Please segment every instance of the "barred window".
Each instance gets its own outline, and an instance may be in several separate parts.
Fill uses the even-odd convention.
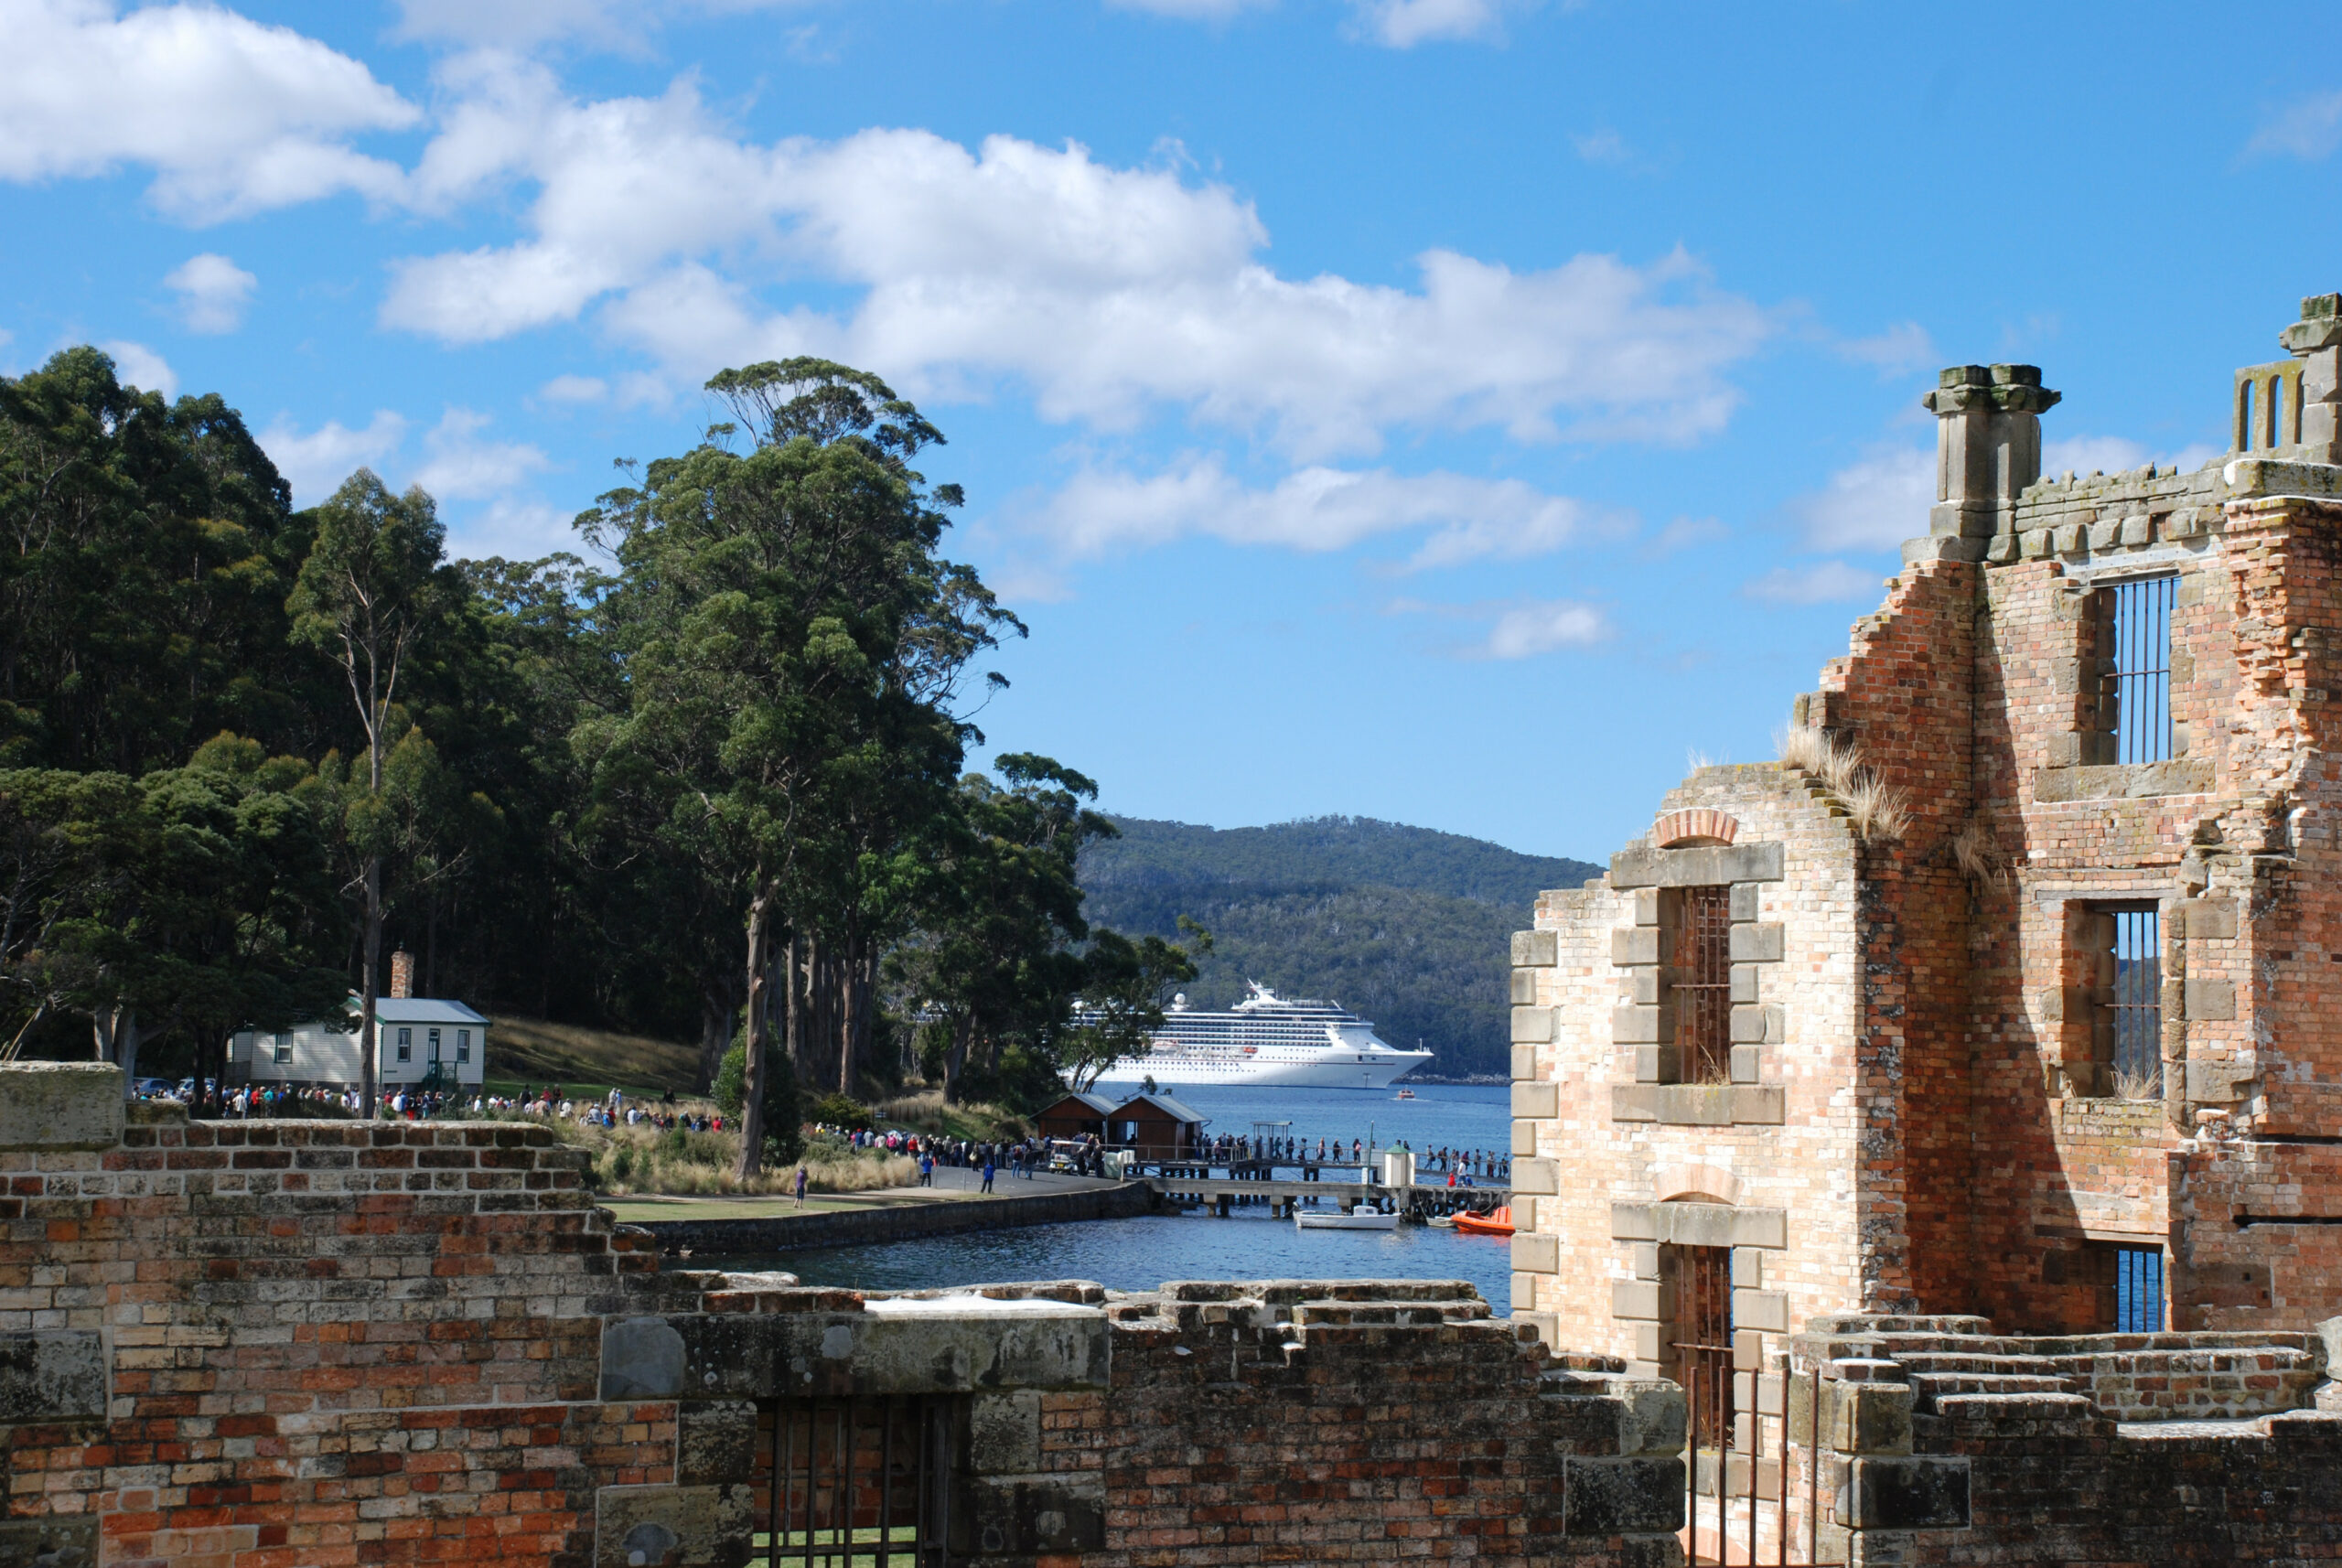
[[[2171,705],[2172,623],[2178,577],[2165,575],[2117,583],[2098,591],[2099,650],[2104,702],[2101,762],[2141,764],[2170,760],[2175,754]]]
[[[1676,900],[1669,988],[1673,1009],[1677,1068],[1681,1081],[1697,1083],[1730,1082],[1730,889],[1726,885],[1682,887]]]

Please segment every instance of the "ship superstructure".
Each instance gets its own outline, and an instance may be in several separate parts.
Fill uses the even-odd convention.
[[[1137,1082],[1149,1076],[1166,1084],[1245,1084],[1381,1089],[1431,1058],[1433,1052],[1397,1050],[1377,1036],[1372,1025],[1330,1001],[1279,998],[1268,986],[1248,982],[1248,996],[1225,1013],[1189,1008],[1184,994],[1175,998],[1145,1054],[1121,1059],[1101,1075],[1101,1082]]]

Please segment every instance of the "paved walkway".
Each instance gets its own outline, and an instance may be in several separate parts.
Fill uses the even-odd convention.
[[[958,1201],[982,1197],[980,1170],[938,1165],[933,1187],[910,1187],[876,1189],[859,1193],[811,1195],[801,1208],[786,1194],[729,1195],[630,1195],[599,1200],[623,1221],[768,1218],[800,1213],[848,1211]],[[1029,1177],[1015,1177],[1003,1167],[997,1171],[993,1197],[1004,1197],[1090,1190],[1121,1185],[1113,1180],[1038,1173]]]

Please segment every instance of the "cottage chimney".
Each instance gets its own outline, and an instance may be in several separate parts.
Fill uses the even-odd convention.
[[[1906,563],[1926,559],[1983,560],[1992,537],[2013,530],[2017,495],[2040,476],[2040,414],[2060,400],[2060,393],[2043,387],[2038,367],[2002,364],[1954,366],[1940,371],[1939,387],[1922,401],[1939,418],[1937,501],[1930,510],[1930,536],[1906,545]]]
[[[395,999],[412,998],[413,993],[414,972],[414,956],[402,949],[392,953],[391,962],[389,996]]]

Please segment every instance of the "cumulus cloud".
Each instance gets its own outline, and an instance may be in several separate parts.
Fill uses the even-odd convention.
[[[1442,472],[1415,476],[1307,467],[1266,488],[1249,487],[1229,473],[1216,456],[1191,454],[1161,472],[1142,476],[1104,469],[1086,470],[1058,491],[1029,522],[1068,556],[1086,557],[1202,534],[1235,543],[1320,552],[1342,549],[1384,534],[1428,531],[1406,564],[1409,570],[1455,565],[1476,559],[1524,557],[1551,552],[1590,530],[1617,527],[1615,516],[1572,499],[1548,495],[1517,480],[1489,480]]]
[[[1006,383],[1028,390],[1045,418],[1125,429],[1168,406],[1223,428],[1266,435],[1301,461],[1377,450],[1391,425],[1499,428],[1520,440],[1571,436],[1690,440],[1721,426],[1738,399],[1726,373],[1771,332],[1766,311],[1719,289],[1681,252],[1642,265],[1598,254],[1526,273],[1442,250],[1420,257],[1418,288],[1279,275],[1259,260],[1268,236],[1255,210],[1223,185],[1188,183],[1174,168],[1111,166],[1084,150],[994,135],[972,150],[924,131],[871,130],[834,142],[744,143],[712,124],[688,82],[657,98],[572,102],[542,70],[476,61],[461,101],[417,168],[412,193],[419,205],[452,207],[493,188],[534,185],[524,237],[512,243],[413,258],[397,265],[383,322],[456,343],[492,340],[598,309],[603,328],[689,381],[729,362],[810,351],[879,368],[917,395],[981,396]],[[812,276],[846,285],[855,301],[839,311],[766,308],[758,285]]]
[[[1615,631],[1606,615],[1599,607],[1574,600],[1504,599],[1466,604],[1445,604],[1402,598],[1385,605],[1385,614],[1425,615],[1487,627],[1470,640],[1450,644],[1444,651],[1464,659],[1513,660],[1573,648],[1589,647],[1607,639]]]
[[[545,453],[532,445],[482,440],[479,434],[492,422],[489,416],[467,409],[450,406],[437,425],[424,435],[424,460],[414,479],[438,499],[460,499],[499,495],[550,465]]]
[[[2220,450],[2206,444],[2191,444],[2174,453],[2157,453],[2140,443],[2123,437],[2083,435],[2043,443],[2042,472],[2045,477],[2060,477],[2069,471],[2083,478],[2100,472],[2111,474],[2140,467],[2149,463],[2190,472],[2224,455]]]
[[[2270,116],[2247,145],[2247,155],[2283,155],[2314,162],[2327,156],[2342,140],[2342,91],[2326,91],[2295,101]]]
[[[531,497],[500,497],[472,514],[451,522],[448,531],[449,553],[455,557],[478,559],[492,555],[514,559],[533,559],[558,551],[576,548],[577,542],[572,527],[573,515]]]
[[[1917,323],[1907,322],[1895,325],[1871,337],[1839,340],[1834,346],[1840,356],[1854,362],[1872,366],[1884,376],[1896,376],[1936,367],[1940,363],[1930,335]]]
[[[1936,457],[1932,447],[1880,449],[1832,475],[1822,490],[1792,503],[1791,511],[1802,523],[1806,542],[1816,550],[1890,549],[1928,531],[1928,511],[1936,495]]]
[[[360,466],[380,468],[403,442],[408,422],[395,412],[379,409],[365,426],[354,430],[332,420],[306,434],[282,417],[260,432],[258,441],[292,488],[295,504],[305,507],[321,502]]]
[[[1749,597],[1779,605],[1807,606],[1836,601],[1875,598],[1880,594],[1882,574],[1832,560],[1805,564],[1777,567],[1745,585],[1743,591]]]
[[[1501,37],[1504,0],[1352,0],[1355,25],[1366,37],[1387,47],[1404,49],[1427,41],[1488,39]]]
[[[521,51],[550,43],[567,42],[631,53],[641,52],[645,33],[676,16],[721,16],[798,8],[806,0],[670,0],[665,6],[647,6],[630,0],[399,0],[401,19],[396,35],[407,38]]]
[[[419,113],[359,62],[287,27],[266,26],[209,5],[161,5],[120,14],[112,0],[17,0],[0,8],[0,178],[21,181],[102,173],[127,164],[154,168],[153,199],[175,216],[203,222],[304,201],[347,189],[385,196],[403,177],[396,166],[358,153],[349,143],[354,134],[412,126]]]
[[[228,257],[211,252],[193,256],[165,276],[164,283],[179,296],[181,320],[192,332],[213,334],[231,332],[242,325],[244,311],[258,283],[254,274],[235,265]]]
[[[98,345],[114,362],[118,380],[125,385],[159,392],[167,399],[176,396],[178,381],[175,372],[160,354],[140,343],[119,339],[102,342]]]

